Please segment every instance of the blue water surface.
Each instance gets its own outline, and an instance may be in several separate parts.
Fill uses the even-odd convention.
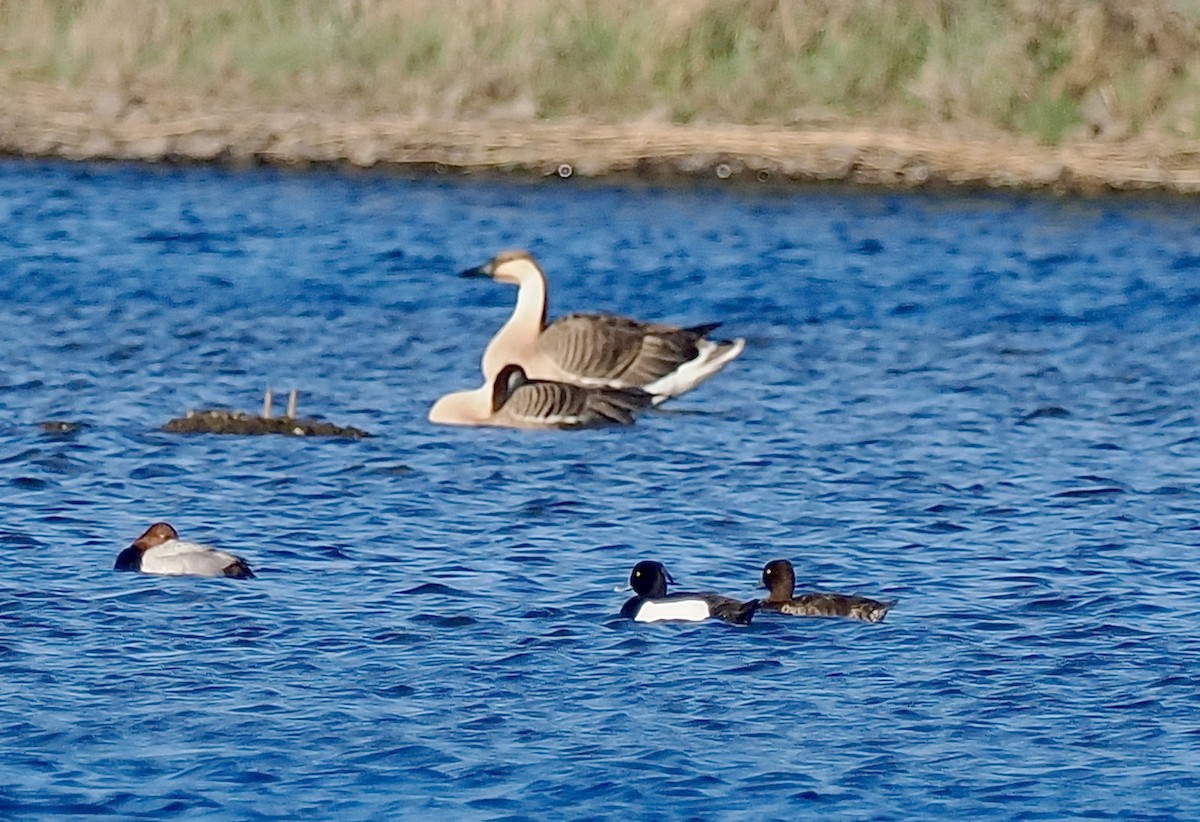
[[[0,175],[0,818],[385,819],[442,811],[449,819],[808,818],[873,819],[1200,819],[1200,211],[1188,200],[1060,200],[1014,195],[944,195],[481,181],[4,161]],[[424,414],[441,393],[478,386],[481,349],[513,307],[513,288],[454,276],[507,247],[529,247],[549,272],[552,314],[596,308],[680,324],[723,320],[722,334],[747,338],[746,353],[711,382],[626,429],[561,433],[432,427]],[[662,559],[682,586],[752,598],[763,562],[790,557],[803,587],[899,599],[882,625],[760,616],[749,629],[716,623],[637,625],[616,619],[629,569],[641,558]],[[158,427],[191,407],[258,408],[265,387],[300,390],[300,411],[375,433],[362,441],[165,435]],[[157,519],[247,558],[259,576],[248,582],[114,574],[115,554]],[[56,418],[86,424],[73,436],[45,434],[35,423]]]

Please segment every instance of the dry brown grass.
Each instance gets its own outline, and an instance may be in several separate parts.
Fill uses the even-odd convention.
[[[47,83],[150,101],[184,95],[267,109],[318,110],[352,116],[387,114],[445,119],[502,116],[536,119],[585,116],[596,120],[788,125],[843,117],[889,125],[967,124],[1034,136],[1045,143],[1078,136],[1119,139],[1136,132],[1194,136],[1200,131],[1200,15],[1197,0],[999,0],[971,3],[941,0],[557,0],[0,0],[0,85]]]

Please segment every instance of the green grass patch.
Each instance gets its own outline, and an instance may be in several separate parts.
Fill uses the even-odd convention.
[[[1069,130],[1081,123],[1079,102],[1063,95],[1052,96],[1047,93],[1037,97],[1019,110],[1019,116],[1016,123],[1018,129],[1035,137],[1040,143],[1051,145],[1059,143]]]
[[[800,112],[908,121],[929,119],[983,123],[1055,142],[1070,134],[1081,118],[1079,102],[1102,92],[1115,103],[1114,119],[1148,129],[1167,116],[1174,127],[1199,132],[1200,100],[1200,0],[1147,0],[1134,10],[1121,4],[1071,0],[1043,4],[998,0],[967,4],[904,0],[807,0],[803,5],[766,0],[559,0],[337,0],[0,0],[0,82],[51,80],[84,86],[122,83],[195,95],[248,97],[264,106],[344,108],[348,111],[472,117],[531,101],[539,117],[586,116],[606,120],[661,116],[680,122],[789,123]]]

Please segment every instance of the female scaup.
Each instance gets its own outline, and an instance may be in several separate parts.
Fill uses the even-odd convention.
[[[743,603],[728,597],[706,592],[666,593],[667,583],[675,583],[661,563],[654,561],[643,561],[636,564],[630,575],[629,584],[637,595],[625,602],[620,612],[621,616],[640,622],[675,621],[700,621],[714,617],[739,625],[749,625],[760,603],[756,600]]]
[[[784,558],[768,562],[762,571],[762,586],[770,591],[769,596],[761,601],[763,609],[796,616],[823,617],[842,617],[875,623],[883,620],[889,609],[895,605],[895,601],[879,601],[860,596],[825,593],[809,593],[794,597],[795,578],[792,563]]]
[[[212,577],[228,577],[242,579],[254,578],[254,574],[243,559],[206,545],[180,540],[177,531],[168,523],[160,522],[154,524],[117,557],[114,570],[126,570],[159,575],[190,575]]]

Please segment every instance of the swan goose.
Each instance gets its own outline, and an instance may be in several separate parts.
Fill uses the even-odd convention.
[[[462,272],[462,277],[481,277],[518,286],[517,302],[512,315],[486,346],[481,365],[485,378],[490,380],[509,364],[519,364],[530,378],[571,383],[590,387],[640,388],[653,395],[655,404],[693,389],[722,369],[743,351],[745,340],[718,341],[705,338],[721,324],[713,323],[685,328],[646,322],[604,313],[572,313],[547,324],[547,282],[541,267],[527,251],[505,251],[483,265]]]
[[[451,393],[439,399],[429,411],[428,421],[439,424],[474,426],[494,426],[527,429],[571,429],[597,427],[604,425],[631,425],[634,421],[634,413],[649,406],[653,398],[647,392],[634,388],[588,387],[547,380],[529,379],[521,365],[509,364],[501,369],[494,380],[474,390]]]

